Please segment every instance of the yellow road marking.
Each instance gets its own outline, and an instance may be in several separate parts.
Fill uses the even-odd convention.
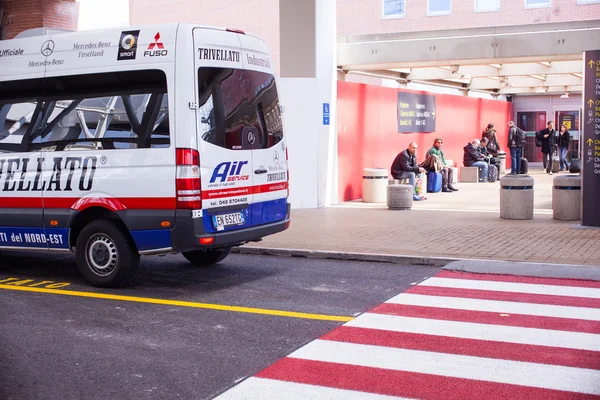
[[[245,307],[183,301],[120,295],[66,290],[48,289],[35,287],[15,286],[0,284],[0,289],[30,292],[51,294],[112,300],[165,305],[206,309],[245,313],[259,314],[276,316],[317,320],[347,322],[353,319],[353,317],[306,313],[267,309]]]

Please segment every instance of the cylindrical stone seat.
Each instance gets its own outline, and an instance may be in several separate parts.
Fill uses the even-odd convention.
[[[581,179],[580,175],[563,175],[559,176],[556,176],[553,180],[552,202],[553,218],[557,220],[565,220],[569,221],[578,220],[582,217],[580,215],[581,183]]]
[[[414,187],[409,184],[393,184],[387,186],[387,205],[388,209],[402,210],[407,209],[411,209],[413,204]]]
[[[527,176],[518,176],[506,175],[500,179],[500,216],[502,219],[519,220],[533,219],[534,201],[534,178]]]
[[[388,173],[387,169],[379,168],[363,168],[362,185],[362,201],[368,203],[386,203],[386,188],[388,184]]]

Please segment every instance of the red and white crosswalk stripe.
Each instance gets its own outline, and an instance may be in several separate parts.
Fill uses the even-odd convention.
[[[600,399],[600,282],[547,278],[538,278],[477,274],[443,271],[305,346],[216,398],[221,400],[230,399],[460,399],[508,398],[547,399]]]

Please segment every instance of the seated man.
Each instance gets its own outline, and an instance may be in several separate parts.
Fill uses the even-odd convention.
[[[487,182],[488,172],[488,164],[485,162],[486,158],[479,150],[480,145],[480,141],[478,139],[474,139],[471,143],[467,144],[464,148],[464,155],[463,162],[465,167],[479,167],[479,182]]]
[[[442,162],[444,166],[439,172],[443,173],[442,174],[442,192],[447,192],[458,191],[458,189],[452,186],[453,178],[453,172],[452,167],[446,166],[446,162],[445,160],[443,151],[441,149],[443,142],[441,138],[437,138],[434,140],[433,147],[427,152],[427,156],[433,155],[438,157]]]
[[[416,174],[420,174],[426,172],[425,168],[418,166],[417,161],[416,152],[418,148],[417,144],[415,142],[411,142],[407,149],[398,154],[394,160],[391,167],[391,174],[394,179],[408,179],[410,184],[415,188],[415,182]],[[422,199],[415,194],[413,194],[413,200],[418,201]],[[422,198],[426,200],[426,197]]]
[[[489,164],[494,165],[495,165],[499,172],[500,170],[500,159],[490,154],[487,148],[488,142],[488,140],[485,136],[481,141],[480,152],[489,160]]]

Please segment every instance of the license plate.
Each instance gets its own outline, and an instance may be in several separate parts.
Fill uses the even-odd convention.
[[[241,212],[235,212],[237,213],[232,213],[217,215],[212,215],[213,225],[216,230],[222,230],[226,227],[233,226],[243,225],[245,222],[244,214]]]

